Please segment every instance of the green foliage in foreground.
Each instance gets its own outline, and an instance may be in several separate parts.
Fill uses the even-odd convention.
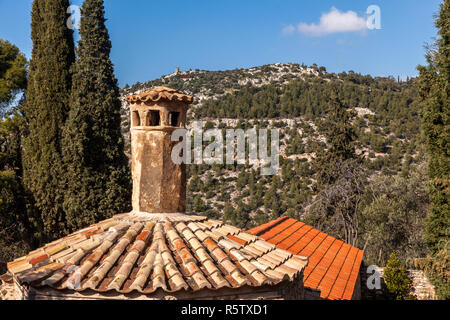
[[[6,263],[22,255],[27,251],[29,251],[32,244],[31,238],[32,230],[30,230],[26,213],[28,209],[26,205],[29,201],[26,196],[22,186],[20,153],[21,155],[21,129],[23,125],[23,117],[17,111],[0,120],[0,273],[4,272],[6,267]]]
[[[316,171],[315,177],[317,181],[319,188],[324,186],[333,184],[338,178],[337,173],[339,169],[337,165],[351,159],[356,159],[355,148],[355,141],[357,137],[354,129],[351,123],[351,117],[347,109],[339,98],[337,88],[331,94],[326,120],[321,123],[321,127],[325,128],[324,133],[327,140],[327,147],[322,149],[318,152],[314,163]]]
[[[27,75],[27,62],[24,54],[20,52],[16,46],[7,41],[0,39],[0,115],[2,116],[4,111],[18,92],[22,90],[26,87]]]
[[[448,261],[449,250],[448,245],[450,237],[450,206],[449,202],[450,194],[450,106],[450,2],[444,1],[441,5],[440,12],[436,22],[439,36],[434,45],[429,50],[426,56],[428,64],[427,66],[419,66],[420,75],[419,79],[420,93],[423,103],[423,128],[426,138],[429,157],[429,166],[428,173],[430,181],[430,196],[432,203],[431,209],[426,221],[426,240],[432,252],[430,260],[440,265],[443,260]],[[433,266],[427,269],[431,271],[430,277],[436,279],[435,283],[441,298],[450,296],[448,273],[443,273],[435,270],[440,270],[439,266]]]
[[[367,264],[385,265],[391,252],[395,251],[400,261],[406,261],[409,257],[422,258],[426,256],[428,249],[424,239],[425,228],[424,221],[429,209],[430,202],[426,186],[426,163],[411,167],[408,175],[385,176],[383,175],[373,179],[366,189],[364,202],[361,206],[360,219],[361,236],[359,246],[365,249],[364,259]]]
[[[409,293],[411,289],[411,281],[409,278],[407,270],[405,265],[398,259],[397,255],[394,251],[390,256],[385,269],[383,277],[389,294],[396,300],[403,300],[409,297]]]
[[[72,89],[70,100],[70,110],[63,134],[62,146],[64,162],[66,169],[67,184],[63,206],[69,230],[73,231],[107,218],[117,213],[130,211],[131,187],[130,179],[131,175],[127,158],[124,152],[124,145],[120,129],[120,115],[121,103],[119,99],[119,91],[110,56],[111,44],[105,22],[103,0],[87,0],[83,2],[80,26],[80,39],[77,49],[77,59],[73,66]]]
[[[23,143],[23,153],[24,185],[27,191],[31,193],[36,207],[39,213],[30,218],[37,227],[42,230],[43,237],[50,240],[64,235],[67,230],[63,205],[65,187],[67,183],[62,156],[62,132],[69,109],[69,103],[71,84],[71,76],[70,69],[75,59],[74,50],[73,31],[66,27],[67,9],[70,4],[68,0],[34,0],[32,10],[31,36],[33,43],[33,48],[24,111],[28,127]]]

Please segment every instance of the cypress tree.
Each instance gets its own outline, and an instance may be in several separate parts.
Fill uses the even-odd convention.
[[[423,128],[426,138],[429,157],[429,167],[428,174],[431,181],[430,196],[432,202],[431,211],[427,219],[427,241],[433,252],[437,251],[450,236],[449,180],[450,166],[450,127],[449,123],[450,107],[450,22],[450,4],[447,0],[441,4],[440,14],[436,22],[439,35],[435,46],[427,55],[428,66],[422,66],[418,68],[420,72],[419,82],[420,94],[423,100]]]
[[[23,142],[23,153],[24,185],[33,198],[38,213],[29,218],[41,229],[41,235],[50,239],[65,234],[65,215],[62,207],[64,192],[64,174],[61,147],[62,129],[69,110],[69,94],[71,86],[71,77],[70,68],[75,59],[73,37],[73,31],[66,26],[68,16],[66,12],[69,5],[69,0],[34,0],[32,8],[31,36],[33,43],[33,48],[24,111],[28,126],[28,130]]]
[[[111,44],[105,22],[103,0],[85,0],[82,7],[79,33],[81,38],[78,43],[77,54],[77,59],[73,67],[73,78],[69,117],[66,123],[64,133],[64,147],[63,154],[67,169],[68,182],[64,205],[69,227],[73,230],[131,209],[131,192],[130,171],[127,157],[124,152],[124,144],[121,133],[120,122],[120,112],[121,106],[117,81],[114,75],[113,65],[110,59]]]
[[[439,36],[434,46],[430,47],[426,56],[428,65],[417,67],[420,73],[419,80],[419,92],[423,103],[422,120],[423,129],[426,139],[429,164],[428,171],[430,182],[429,192],[431,201],[430,211],[425,221],[426,230],[425,239],[431,251],[430,260],[430,266],[426,269],[436,288],[437,295],[441,299],[450,299],[450,278],[448,266],[450,245],[450,209],[449,205],[450,191],[449,185],[450,165],[450,150],[449,146],[450,136],[449,111],[450,103],[450,5],[450,1],[444,1],[441,5],[440,12],[436,21]]]
[[[337,178],[338,166],[344,161],[357,158],[355,152],[355,147],[356,133],[350,121],[350,115],[340,99],[337,89],[334,89],[331,94],[329,105],[327,119],[323,122],[324,132],[328,143],[328,147],[325,151],[322,147],[319,151],[315,160],[315,164],[317,175],[317,181],[319,186],[323,186],[328,184],[332,184]]]

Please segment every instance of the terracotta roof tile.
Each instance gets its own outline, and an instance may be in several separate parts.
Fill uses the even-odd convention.
[[[359,252],[356,248],[352,247],[349,251],[340,271],[341,277],[338,277],[335,284],[331,290],[329,297],[330,298],[332,297],[336,299],[341,299],[344,293],[346,285],[349,279],[354,264],[358,253]]]
[[[238,237],[237,237],[233,235],[228,235],[228,238],[242,245],[246,245],[247,243],[247,241]]]
[[[231,250],[230,252],[231,254],[236,260],[242,262],[240,261],[247,260],[251,260],[253,257],[246,254],[241,250]]]
[[[184,94],[180,92],[170,88],[159,86],[161,87],[156,87],[149,90],[143,91],[138,94],[132,95],[126,97],[128,103],[153,102],[164,101],[162,100],[171,101],[177,101],[184,102],[189,104],[193,102],[193,97]]]
[[[348,299],[352,298],[364,252],[303,223],[287,217],[283,217],[247,231],[251,234],[256,235],[277,246],[281,251],[271,251],[264,260],[258,260],[266,263],[272,263],[274,259],[272,252],[281,257],[285,254],[286,250],[295,255],[291,258],[285,256],[283,264],[274,270],[265,272],[268,274],[278,272],[289,274],[289,268],[298,268],[304,265],[304,282],[306,287],[320,290],[321,298],[332,299]],[[254,247],[248,246],[245,248],[254,253]],[[307,257],[309,261],[303,260],[301,256]]]
[[[8,270],[23,284],[27,283],[36,288],[48,286],[57,289],[83,291],[88,289],[102,293],[112,291],[127,293],[136,291],[149,296],[159,289],[170,293],[181,290],[195,291],[207,288],[215,290],[226,287],[273,285],[289,279],[303,271],[307,261],[279,248],[257,236],[245,232],[217,221],[198,216],[177,214],[157,215],[128,213],[119,215],[58,240],[8,264]]]
[[[279,217],[281,218],[272,221],[268,223],[261,225],[250,230],[248,230],[249,233],[255,235],[259,236],[264,233],[268,230],[272,228],[276,225],[288,219],[288,217]]]
[[[342,299],[351,299],[353,295],[353,289],[349,284],[356,282],[358,277],[359,271],[363,256],[363,251],[359,251],[355,260],[350,276],[349,281],[347,282],[343,297]]]
[[[301,227],[297,230],[298,231],[292,233],[291,236],[288,237],[281,242],[276,245],[281,249],[287,250],[291,252],[292,252],[290,249],[295,243],[300,242],[303,236],[312,229],[312,227],[305,225]]]

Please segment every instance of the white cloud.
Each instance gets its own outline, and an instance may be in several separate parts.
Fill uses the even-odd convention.
[[[301,33],[312,36],[321,36],[336,33],[351,32],[355,32],[362,31],[367,29],[367,22],[365,18],[359,16],[356,12],[352,11],[342,12],[332,6],[330,12],[322,14],[319,24],[311,23],[312,24],[301,23],[297,26],[297,30]]]
[[[282,34],[285,35],[289,35],[293,34],[296,30],[296,28],[292,25],[287,25],[289,26],[285,26],[282,30]]]

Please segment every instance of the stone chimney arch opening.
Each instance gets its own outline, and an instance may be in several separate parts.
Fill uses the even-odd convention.
[[[147,115],[146,120],[146,126],[161,126],[161,120],[160,111],[156,110],[150,110]]]
[[[141,125],[140,120],[140,116],[138,111],[133,111],[132,114],[132,118],[131,120],[132,124],[131,122],[132,127],[140,126]]]
[[[169,125],[174,127],[178,127],[179,126],[180,118],[180,112],[170,112],[169,115]]]

